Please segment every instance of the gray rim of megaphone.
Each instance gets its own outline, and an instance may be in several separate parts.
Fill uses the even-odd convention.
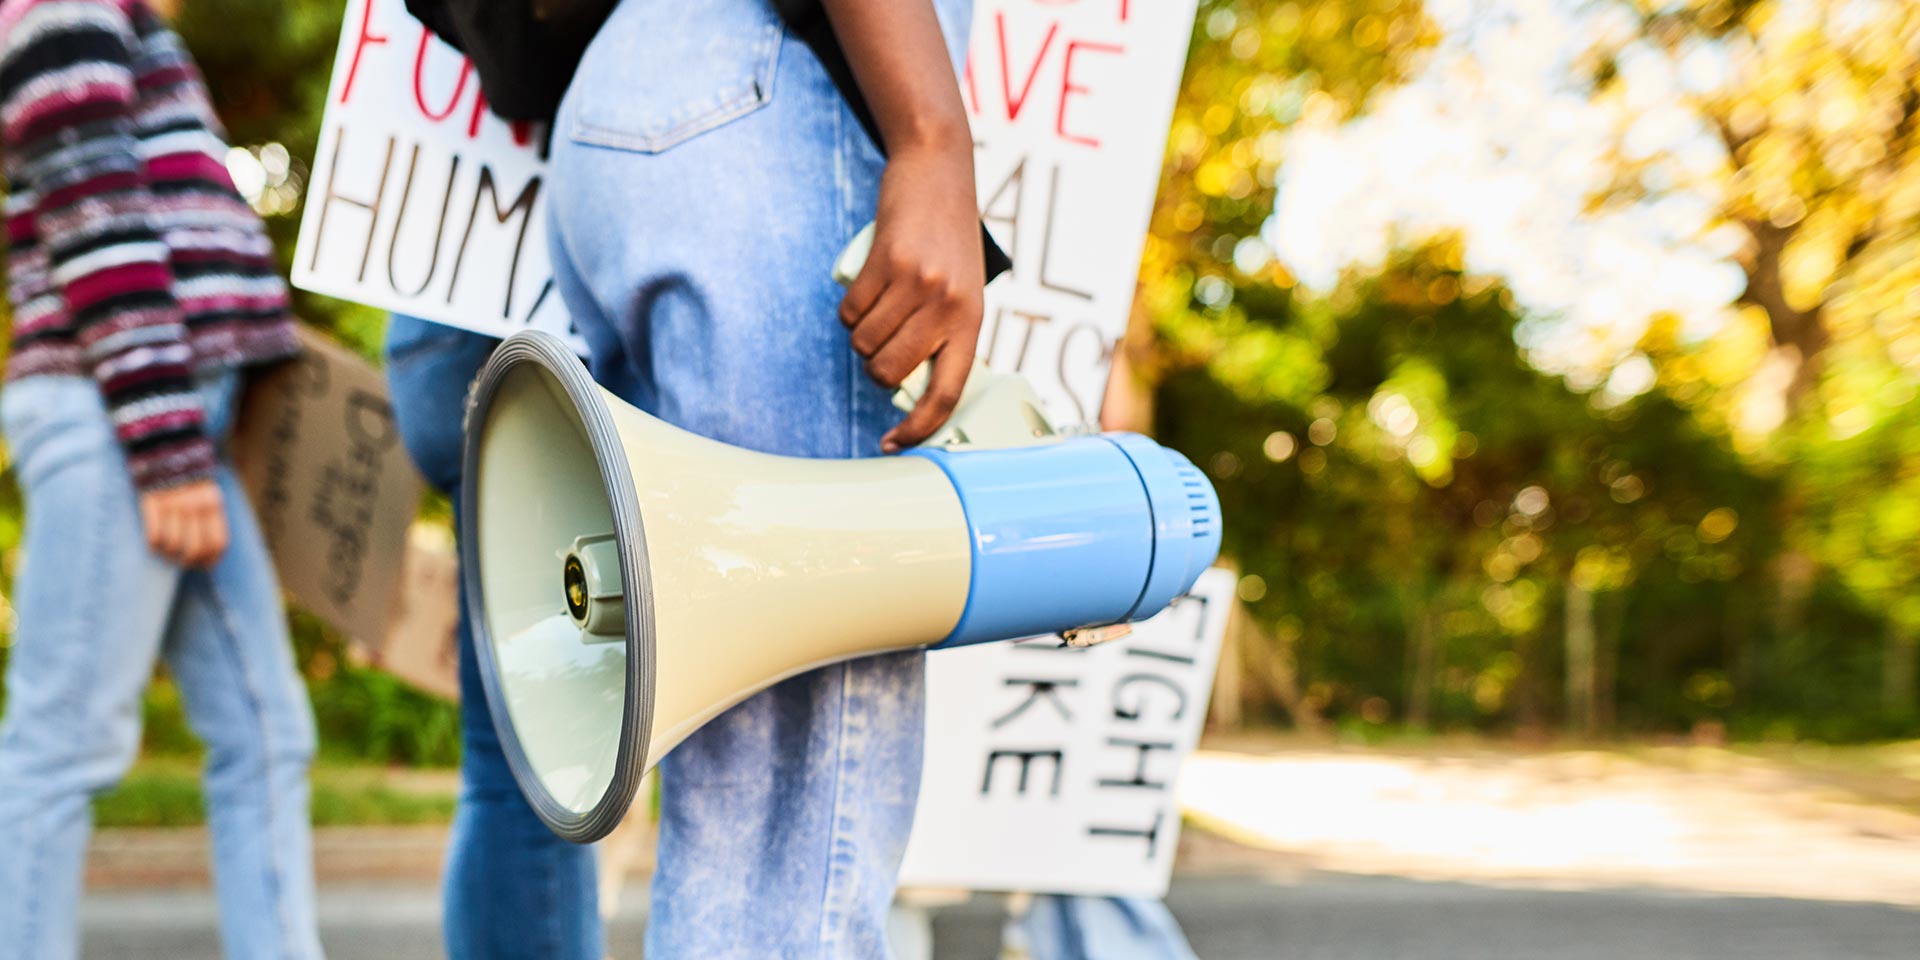
[[[567,344],[551,334],[531,331],[513,335],[495,350],[474,381],[466,407],[461,506],[464,527],[458,540],[469,622],[490,715],[513,775],[538,816],[558,835],[578,844],[600,840],[619,824],[630,807],[646,765],[652,719],[654,668],[654,609],[642,518],[624,450],[596,384]],[[576,813],[552,798],[530,764],[514,730],[500,683],[478,582],[479,427],[495,393],[509,371],[531,361],[559,383],[571,401],[593,451],[611,507],[628,611],[626,634],[628,672],[621,739],[613,777],[600,801],[585,814]]]

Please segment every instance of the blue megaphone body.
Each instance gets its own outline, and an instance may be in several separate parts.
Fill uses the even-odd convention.
[[[935,647],[949,647],[1053,633],[1079,639],[1075,630],[1147,619],[1190,590],[1218,555],[1221,522],[1217,497],[1210,483],[1183,455],[1136,433],[1108,433],[1003,449],[919,448],[907,452],[936,463],[951,482],[965,515],[971,548],[971,577],[963,613],[953,632]]]

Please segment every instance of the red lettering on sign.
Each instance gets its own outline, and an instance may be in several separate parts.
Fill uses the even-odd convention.
[[[424,116],[435,122],[443,121],[452,115],[464,93],[469,79],[473,72],[473,66],[470,60],[462,58],[461,70],[455,88],[444,109],[437,112],[427,104],[424,80],[429,47],[433,38],[432,33],[423,26],[413,69],[413,91],[417,105]]]
[[[975,114],[979,114],[979,100],[971,50],[970,49],[963,62],[963,79],[969,110]]]
[[[1118,9],[1119,15],[1119,22],[1127,22],[1130,14],[1130,0],[1120,0]],[[1035,0],[1042,5],[1055,6],[1072,5],[1080,0]]]
[[[477,93],[474,106],[469,119],[467,134],[470,140],[477,138],[482,121],[487,112],[488,104],[484,89]]]
[[[1009,69],[1009,54],[1007,42],[1006,20],[1004,10],[995,12],[1004,105],[1009,122],[1015,121],[1030,93],[1051,44],[1059,29],[1058,21],[1051,23],[1040,47],[1034,58],[1018,97],[1013,95]]]
[[[477,139],[483,120],[490,116],[489,102],[483,89],[476,92],[474,105],[468,121],[467,134],[470,140]],[[533,126],[529,121],[516,120],[507,122],[512,140],[517,147],[529,147],[533,142]]]
[[[1125,51],[1120,45],[1077,40],[1067,43],[1063,57],[1062,84],[1056,119],[1055,133],[1063,140],[1096,148],[1100,145],[1099,141],[1091,137],[1070,133],[1066,129],[1069,99],[1072,94],[1090,92],[1088,87],[1075,83],[1073,78],[1074,56],[1077,51],[1084,50],[1097,53],[1121,54]]]
[[[347,103],[365,48],[370,46],[387,44],[390,38],[385,35],[373,35],[370,30],[374,0],[368,0],[363,7],[361,21],[347,75],[342,87],[340,103]]]

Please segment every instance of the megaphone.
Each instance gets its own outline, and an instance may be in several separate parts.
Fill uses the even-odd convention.
[[[561,339],[528,331],[506,339],[480,371],[470,394],[464,455],[462,573],[487,702],[511,770],[537,814],[556,834],[579,843],[597,840],[621,822],[644,772],[701,725],[748,696],[804,671],[860,656],[1058,634],[1073,643],[1096,642],[1157,613],[1188,590],[1218,554],[1221,521],[1216,492],[1187,458],[1135,433],[1062,436],[1045,423],[1028,385],[1016,376],[976,375],[938,441],[895,456],[840,461],[784,457],[745,450],[677,429],[599,388]]]

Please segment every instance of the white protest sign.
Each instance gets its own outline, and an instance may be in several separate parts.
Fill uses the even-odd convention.
[[[1035,386],[1051,419],[1060,424],[1095,423],[1102,405],[1114,346],[1125,333],[1174,106],[1195,15],[1196,0],[978,0],[962,84],[976,146],[977,187],[984,218],[1015,262],[1012,272],[989,286],[979,351],[995,370],[1021,372]]]
[[[976,143],[977,185],[984,217],[1013,259],[1015,267],[988,290],[980,351],[994,369],[1026,374],[1056,423],[1092,423],[1101,407],[1114,344],[1124,335],[1196,0],[984,0],[978,3],[962,86]],[[546,241],[544,167],[528,129],[507,124],[488,112],[470,63],[406,13],[402,0],[349,0],[295,259],[294,283],[307,289],[502,337],[532,327],[567,335],[565,308],[552,288]]]
[[[547,250],[544,169],[531,128],[507,124],[488,111],[471,64],[407,13],[402,0],[349,0],[298,240],[292,281],[304,289],[501,337],[532,327],[568,337],[570,324],[553,282]]]
[[[927,676],[927,739],[919,805],[902,872],[903,885],[1114,896],[1163,897],[1170,879],[1181,821],[1173,784],[1179,767],[1198,743],[1236,582],[1230,572],[1216,568],[1203,574],[1193,593],[1119,640],[1087,648],[1065,648],[1055,637],[929,653]]]

